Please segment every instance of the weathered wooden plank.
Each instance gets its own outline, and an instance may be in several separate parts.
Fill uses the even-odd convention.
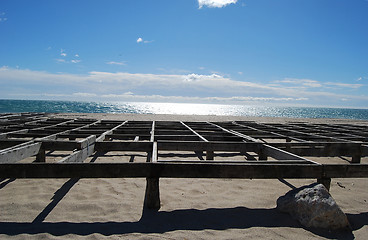
[[[152,155],[152,160],[150,160],[154,163],[158,161],[158,153],[157,142],[153,142]]]
[[[70,178],[74,177],[87,178],[131,178],[140,177],[144,178],[148,177],[155,178],[161,177],[174,178],[218,178],[263,179],[286,178],[323,178],[323,169],[321,165],[309,164],[286,164],[280,165],[258,164],[251,165],[227,164],[218,164],[214,162],[208,163],[160,163],[65,163],[61,164],[49,163],[38,163],[0,164],[0,178]],[[345,172],[344,176],[355,177],[357,172],[349,171],[347,175]],[[368,164],[362,167],[365,168],[365,177],[368,177]],[[359,176],[362,176],[361,171]]]
[[[367,178],[368,176],[368,164],[356,164],[352,163],[352,164],[345,165],[339,164],[335,164],[323,165],[324,177],[329,178]]]
[[[28,142],[27,140],[15,139],[2,139],[4,140],[0,140],[0,148],[3,149],[16,146],[17,145],[27,142]]]
[[[76,149],[82,149],[87,147],[93,143],[96,142],[96,136],[94,135],[92,135],[90,136],[85,139],[81,140],[77,142],[78,144],[78,148]]]
[[[147,134],[142,134],[136,133],[138,134],[133,133],[135,134],[108,134],[104,137],[107,139],[120,140],[134,140],[135,136],[139,135],[141,141],[143,140],[150,141],[151,135]]]
[[[35,156],[40,150],[42,144],[40,143],[34,143],[32,144],[27,145],[17,148],[7,150],[9,151],[4,151],[0,153],[0,163],[13,163],[19,161],[28,157]]]
[[[367,156],[368,152],[363,152],[363,146],[359,143],[351,143],[345,142],[347,143],[337,142],[320,142],[298,143],[293,142],[291,143],[267,143],[267,144],[275,147],[281,149],[285,149],[289,146],[288,152],[291,152],[297,155],[306,156],[332,156],[330,157],[337,156],[353,156],[360,152],[363,156]]]
[[[244,139],[244,140],[252,142],[256,142],[260,143],[262,142],[258,139],[256,139],[252,137],[248,136],[244,134],[242,134],[233,130],[229,130],[218,125],[213,123],[208,123],[219,128],[226,132]]]
[[[88,157],[94,153],[95,149],[94,150],[95,146],[96,137],[94,134],[86,139],[79,142],[84,148],[75,152],[69,156],[64,158],[59,161],[59,163],[82,162]]]
[[[91,155],[94,153],[94,142],[93,144],[88,146],[88,147],[81,150],[76,151],[70,155],[64,158],[57,162],[60,163],[67,163],[82,162],[86,159]]]
[[[155,121],[153,121],[152,124],[150,133],[151,135],[150,142],[154,142],[155,138]]]
[[[250,165],[265,164],[270,165],[275,164],[273,165],[290,164],[315,164],[308,161],[298,160],[288,160],[282,161],[284,160],[272,161],[248,161],[228,160],[219,160],[213,161],[193,160],[187,160],[183,159],[185,160],[160,160],[157,162],[168,163],[213,163],[213,162],[221,164],[233,164],[246,165]]]
[[[42,144],[42,148],[46,150],[59,150],[72,151],[76,149],[80,149],[80,144],[76,141],[71,141],[53,140],[36,140],[36,142],[41,142]]]
[[[290,153],[286,151],[281,150],[272,146],[271,146],[264,144],[262,147],[262,152],[266,155],[271,157],[275,159],[282,160],[301,160],[308,161],[312,162],[316,164],[320,164],[294,154]]]
[[[120,151],[142,152],[151,152],[153,147],[153,143],[151,142],[136,142],[132,141],[118,142],[111,142],[107,141],[105,142],[96,142],[95,146],[95,150],[99,152]]]
[[[209,141],[197,132],[184,123],[184,122],[181,121],[179,122],[193,133],[199,137],[202,141],[208,142]]]
[[[261,146],[261,143],[245,142],[215,142],[193,141],[174,141],[176,142],[168,141],[158,141],[158,149],[161,150],[184,151],[212,151],[235,152],[257,152]]]
[[[96,142],[98,142],[106,140],[106,136],[113,133],[113,131],[114,131],[119,128],[123,126],[123,125],[127,123],[127,121],[125,121],[121,123],[111,129],[107,131],[106,131],[99,136],[96,140]]]
[[[155,138],[155,140],[158,141],[179,141],[177,140],[184,141],[195,141],[200,140],[198,136],[192,135],[157,135],[156,133]]]

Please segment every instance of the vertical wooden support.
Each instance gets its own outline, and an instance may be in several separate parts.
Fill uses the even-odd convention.
[[[286,151],[289,152],[291,151],[291,145],[290,144],[286,144]],[[291,139],[290,138],[286,138],[286,143],[290,143],[291,141]]]
[[[319,178],[318,180],[317,178],[317,183],[319,183],[325,186],[328,191],[330,190],[331,180],[331,178]]]
[[[214,160],[214,151],[206,151],[206,160]]]
[[[159,183],[159,178],[146,178],[146,188],[144,204],[144,208],[152,210],[159,210],[160,208],[160,202]]]
[[[258,152],[258,156],[259,160],[258,158],[259,161],[263,160],[267,160],[267,156],[264,150],[261,148]]]
[[[360,163],[361,161],[361,155],[353,155],[352,158],[352,162],[350,163]]]
[[[40,149],[37,155],[36,154],[36,158],[35,162],[46,162],[46,156],[45,149],[41,148]]]

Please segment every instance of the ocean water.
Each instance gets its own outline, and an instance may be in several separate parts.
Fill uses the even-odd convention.
[[[149,103],[127,102],[88,102],[66,101],[23,100],[0,100],[0,113],[15,112],[36,112],[59,113],[63,112],[70,113],[125,113],[148,114],[175,114],[198,115],[212,115],[245,116],[301,118],[332,118],[345,119],[368,120],[368,109],[331,108],[294,107],[259,106],[241,105],[200,104],[174,103]]]

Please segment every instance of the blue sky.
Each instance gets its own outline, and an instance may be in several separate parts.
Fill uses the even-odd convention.
[[[185,102],[243,104],[261,104],[368,108],[368,1],[364,0],[168,0],[107,0],[49,1],[1,0],[0,8],[0,99],[48,99],[67,100]]]

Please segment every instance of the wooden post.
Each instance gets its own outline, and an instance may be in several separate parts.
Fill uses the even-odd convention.
[[[152,210],[159,210],[160,208],[160,202],[159,183],[159,178],[146,178],[146,189],[144,203],[144,208]]]
[[[290,144],[286,144],[286,151],[290,152],[291,150],[291,145]],[[291,139],[290,138],[286,138],[286,143],[290,143],[291,141]]]
[[[361,161],[361,155],[353,155],[352,158],[352,162],[350,163],[360,163]]]
[[[258,152],[258,156],[259,160],[258,158],[259,161],[266,160],[267,160],[267,156],[264,150],[261,148]]]
[[[36,158],[35,162],[46,162],[46,156],[45,149],[44,149],[41,147],[37,155],[36,154]]]
[[[330,190],[331,180],[331,178],[319,178],[318,180],[317,178],[317,183],[319,183],[325,186],[328,191]]]
[[[206,160],[214,160],[214,151],[206,151]]]

